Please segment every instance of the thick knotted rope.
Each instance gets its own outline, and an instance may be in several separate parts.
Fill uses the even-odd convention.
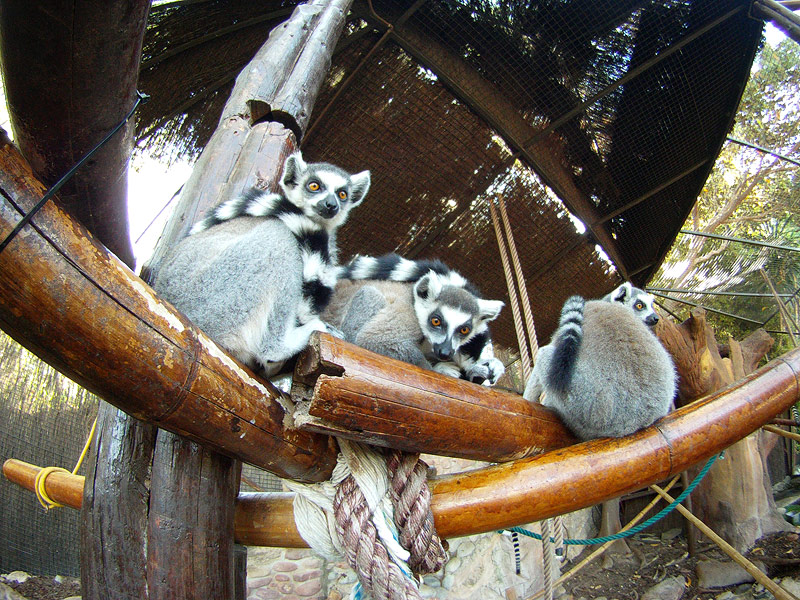
[[[442,568],[447,560],[447,552],[435,529],[433,515],[430,507],[431,493],[427,483],[428,465],[419,458],[419,454],[409,454],[395,450],[388,456],[387,463],[391,487],[390,492],[394,510],[394,519],[399,531],[399,540],[402,546],[410,552],[409,566],[414,573],[433,573]]]
[[[427,486],[427,466],[418,456],[392,452],[388,462],[383,454],[368,446],[339,439],[341,452],[330,481],[311,485],[286,482],[297,494],[295,498],[295,520],[300,533],[313,549],[327,558],[343,557],[357,574],[360,584],[373,600],[416,600],[421,598],[414,573],[432,572],[441,568],[448,557],[433,526],[433,518],[430,508],[430,492]],[[355,586],[353,598],[361,597],[360,586]]]

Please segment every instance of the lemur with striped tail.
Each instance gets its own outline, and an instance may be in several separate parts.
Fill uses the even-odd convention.
[[[370,186],[370,171],[351,174],[329,163],[306,163],[298,151],[287,158],[279,182],[279,193],[270,193],[253,188],[240,197],[224,201],[210,211],[168,255],[155,280],[154,288],[222,346],[243,362],[272,376],[279,371],[283,363],[305,347],[312,331],[325,331],[341,336],[340,332],[322,321],[320,315],[330,300],[337,278],[336,232],[345,221],[351,209],[362,202]]]
[[[462,276],[437,260],[410,261],[394,254],[379,257],[357,256],[342,269],[331,302],[322,317],[341,329],[347,340],[372,351],[446,374],[479,383],[493,385],[505,370],[502,362],[494,357],[488,324],[499,315],[504,302],[483,299],[476,288]]]
[[[626,282],[600,300],[585,301],[581,296],[573,296],[566,301],[562,309],[559,325],[549,344],[539,350],[533,371],[527,383],[524,396],[528,401],[538,401],[543,391],[542,404],[557,412],[565,424],[581,439],[625,436],[651,424],[668,413],[676,393],[677,377],[672,359],[649,327],[659,320],[652,308],[652,296]]]

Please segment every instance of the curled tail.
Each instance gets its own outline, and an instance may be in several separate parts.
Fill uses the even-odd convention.
[[[583,327],[585,300],[579,296],[572,296],[565,303],[562,309],[558,328],[553,337],[551,344],[554,348],[548,373],[546,375],[546,386],[563,395],[569,389],[574,371],[577,357],[583,336]]]

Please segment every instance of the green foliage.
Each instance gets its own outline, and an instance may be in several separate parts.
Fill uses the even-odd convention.
[[[796,157],[800,146],[800,46],[786,39],[775,47],[765,44],[755,64],[741,101],[731,137],[769,149],[774,153],[765,152],[733,142],[726,143],[686,225],[687,229],[800,249],[800,167],[774,154]],[[776,314],[777,305],[764,274],[782,294],[791,294],[800,288],[800,252],[748,245],[738,242],[683,235],[676,240],[652,286],[706,292],[727,292],[735,295],[669,294],[713,309],[745,318],[728,317],[713,313],[709,315],[721,340],[728,334],[740,340],[762,322],[769,330],[786,330],[787,326]],[[792,347],[787,336],[778,334],[776,350],[780,352]],[[669,308],[683,317],[690,307],[669,302]],[[799,309],[796,297],[789,307],[797,318]],[[763,297],[736,295],[741,293],[759,294]]]

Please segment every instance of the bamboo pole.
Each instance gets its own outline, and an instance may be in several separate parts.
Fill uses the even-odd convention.
[[[795,441],[800,442],[800,434],[794,432],[788,431],[778,427],[771,425],[764,425],[762,428],[767,431],[774,433]]]
[[[778,585],[763,573],[751,562],[742,555],[732,546],[719,536],[686,508],[679,504],[676,509],[700,531],[718,545],[720,549],[752,576],[779,600],[798,600],[797,597]],[[651,488],[655,491],[667,502],[673,502],[674,498],[654,483]]]

